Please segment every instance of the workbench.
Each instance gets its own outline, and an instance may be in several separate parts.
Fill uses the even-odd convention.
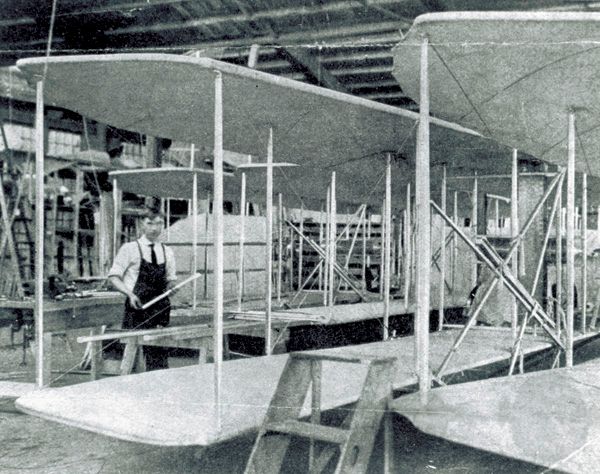
[[[58,300],[44,300],[44,319],[42,384],[46,386],[51,382],[52,352],[52,337],[58,335],[63,335],[67,331],[75,329],[90,328],[94,331],[98,330],[101,326],[120,325],[122,320],[124,300],[124,296],[109,292],[103,294],[99,292],[98,294],[79,298],[75,297]],[[23,320],[35,325],[34,314],[33,316],[35,302],[32,298],[22,300],[0,300],[0,312],[8,316],[12,313],[14,316],[20,310],[23,314]]]

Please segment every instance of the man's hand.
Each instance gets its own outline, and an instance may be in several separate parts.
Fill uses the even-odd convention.
[[[141,309],[143,305],[142,304],[140,300],[135,294],[131,293],[132,294],[128,295],[128,299],[131,306],[135,309]]]
[[[179,289],[175,289],[175,287],[177,284],[177,282],[175,281],[169,281],[167,284],[167,289],[170,293],[169,292],[169,296],[174,296],[178,293]]]

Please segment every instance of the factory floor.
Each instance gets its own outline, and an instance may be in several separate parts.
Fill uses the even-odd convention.
[[[255,437],[250,435],[201,450],[195,447],[159,447],[122,441],[26,415],[15,410],[13,399],[0,399],[0,473],[186,473],[227,474],[243,472]],[[543,468],[469,448],[420,433],[406,419],[394,414],[394,472],[411,473],[526,473],[543,472]],[[32,351],[26,352],[27,366],[20,366],[23,351],[18,347],[12,348],[7,344],[6,331],[0,331],[0,375],[22,378],[18,374],[30,373],[34,365]],[[57,368],[73,367],[80,359],[83,349],[72,341],[66,339],[53,345],[53,358]],[[284,463],[284,472],[296,473],[307,472],[308,443],[302,441],[293,442]],[[595,340],[577,352],[576,363],[600,356],[600,340]],[[382,473],[382,444],[378,435],[368,472]],[[56,385],[85,382],[89,379],[86,375],[73,373],[61,377],[57,371]],[[182,360],[172,359],[171,363],[186,363]]]
[[[193,447],[175,448],[150,446],[117,440],[18,413],[12,410],[10,403],[0,403],[0,472],[9,474],[16,473],[184,473],[229,474],[243,472],[253,441],[253,436],[248,436],[215,446],[202,451]],[[457,445],[435,438],[421,434],[402,418],[394,417],[395,441],[394,445],[395,467],[394,472],[413,473],[527,473],[542,472],[541,468]],[[308,445],[302,441],[292,444],[282,472],[298,473],[307,472]],[[377,441],[368,472],[382,473],[382,445]]]
[[[229,474],[243,471],[255,437],[250,435],[201,450],[194,447],[158,447],[122,441],[19,413],[14,407],[14,400],[0,398],[0,473],[184,473]],[[394,416],[395,441],[394,448],[395,472],[436,473],[466,473],[539,472],[540,468],[474,450],[421,434],[403,418]],[[84,349],[72,339],[78,334],[73,334],[67,339],[58,340],[53,346],[53,363],[56,369],[54,386],[85,382],[89,379],[85,373],[70,373],[64,376],[59,371],[75,367],[81,358]],[[32,380],[34,363],[33,352],[28,349],[25,353],[26,366],[20,366],[23,355],[21,347],[9,347],[6,330],[0,333],[0,375],[17,380]],[[293,442],[284,465],[284,472],[307,472],[308,443],[302,441]],[[382,447],[378,438],[368,472],[382,472]],[[171,358],[170,365],[183,364],[185,360]]]

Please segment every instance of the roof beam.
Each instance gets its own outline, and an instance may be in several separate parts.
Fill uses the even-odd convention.
[[[374,45],[382,46],[383,44],[396,45],[402,38],[397,27],[397,22],[381,22],[347,27],[339,27],[314,31],[298,31],[277,35],[267,35],[252,37],[243,37],[227,40],[213,40],[175,45],[180,49],[203,49],[212,48],[250,46],[251,44],[270,45],[275,43],[292,44],[302,43],[306,47],[317,47],[319,41],[330,41],[337,39],[338,43],[334,44],[330,43],[322,46],[329,48],[342,47],[347,48]],[[315,44],[307,44],[313,42]]]
[[[155,32],[184,29],[229,22],[245,22],[286,18],[292,16],[299,16],[338,12],[356,9],[365,9],[365,4],[363,1],[353,0],[341,1],[324,4],[318,4],[309,6],[305,5],[300,6],[258,11],[250,13],[244,13],[224,15],[218,15],[182,22],[160,23],[149,25],[137,25],[114,29],[105,33],[108,35],[115,35],[136,33]],[[398,0],[372,0],[368,3],[381,5],[398,3]],[[394,21],[395,30],[401,26],[398,21]],[[410,26],[411,20],[407,18],[406,23]]]
[[[80,9],[69,11],[60,12],[55,16],[77,16],[98,14],[123,11],[128,12],[145,9],[150,7],[181,4],[186,0],[140,0],[138,1],[133,1],[121,3],[114,3],[107,5]]]
[[[292,63],[306,70],[307,74],[313,77],[318,83],[320,85],[339,92],[347,92],[346,88],[333,76],[307,48],[299,47],[283,47],[281,50],[282,54]]]
[[[35,19],[34,19],[30,17],[21,17],[17,18],[13,18],[1,19],[0,22],[0,27],[15,26],[28,25],[32,25],[36,23]]]

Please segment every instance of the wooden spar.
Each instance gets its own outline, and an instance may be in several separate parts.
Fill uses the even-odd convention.
[[[197,273],[187,278],[170,289],[161,294],[147,302],[140,309],[144,310],[155,304],[157,302],[167,297],[177,290],[189,283],[197,280],[203,274]]]
[[[472,205],[471,226],[473,230],[475,237],[478,233],[478,182],[477,171],[475,171],[474,174],[473,186]],[[477,259],[475,259],[472,270],[472,279],[471,277],[473,287],[477,285]]]
[[[224,303],[223,292],[223,198],[223,96],[222,92],[223,82],[221,73],[215,71],[214,126],[213,188],[213,257],[214,261],[213,278],[213,318],[214,334],[213,341],[214,375],[215,427],[217,434],[221,429],[221,389],[223,354],[223,307]]]
[[[330,219],[330,237],[329,264],[328,270],[329,278],[328,306],[333,306],[335,297],[335,287],[334,283],[335,275],[334,268],[337,258],[337,247],[336,243],[337,233],[337,223],[336,187],[336,172],[332,172],[331,179]]]
[[[415,204],[416,224],[416,272],[415,289],[416,299],[415,326],[416,353],[417,359],[416,370],[419,383],[419,390],[421,402],[426,403],[430,386],[429,363],[429,331],[431,247],[430,240],[430,183],[429,128],[429,89],[428,66],[428,37],[423,37],[421,43],[420,74],[420,93],[419,122],[417,135],[415,192],[416,200]]]
[[[385,202],[385,241],[384,270],[385,272],[382,276],[382,282],[384,286],[384,303],[383,326],[383,340],[387,340],[389,336],[390,297],[391,275],[391,189],[391,156],[388,152],[386,159]]]
[[[455,290],[456,272],[457,268],[458,256],[458,239],[456,233],[452,233],[452,255],[451,262],[452,260],[451,275],[451,287],[454,295]],[[452,220],[455,225],[458,226],[458,192],[454,190],[453,197],[453,215]]]
[[[198,248],[198,199],[197,178],[197,174],[193,173],[192,206],[192,224],[193,228],[192,233],[192,271],[191,275],[196,275],[198,268],[198,254],[197,256]],[[192,308],[194,311],[197,307],[197,280],[194,278],[192,285]]]
[[[295,244],[295,236],[292,230],[290,229],[288,230],[289,238],[289,247],[288,270],[288,276],[289,274],[288,282],[288,286],[289,292],[293,292],[294,288],[293,287],[294,264],[293,260]],[[301,238],[298,240],[302,240]]]
[[[366,291],[366,254],[367,232],[367,210],[366,205],[364,205],[362,219],[362,266],[361,271],[363,286]],[[360,227],[361,223],[360,222],[357,228],[357,232]]]
[[[497,227],[500,219],[499,206],[499,200],[497,199],[494,200],[495,206],[495,227]]]
[[[544,239],[543,244],[537,266],[535,276],[533,281],[531,293],[534,294],[540,277],[543,264],[545,260],[545,255],[551,231],[554,224],[560,196],[560,192],[559,191],[562,187],[564,176],[563,176],[558,184],[549,219],[546,232]]]
[[[276,288],[277,298],[277,303],[280,307],[281,303],[281,295],[283,260],[282,251],[283,253],[283,215],[282,198],[282,194],[278,192],[278,212],[277,216],[278,230],[278,251],[277,284]]]
[[[44,157],[44,106],[43,89],[44,85],[42,80],[38,80],[36,84],[35,143],[35,243],[36,247],[35,258],[35,295],[34,316],[37,348],[36,355],[36,383],[39,388],[44,387],[49,380],[45,380],[46,376],[44,357],[45,352],[44,347],[44,312],[43,293],[44,271]]]
[[[303,239],[300,237],[298,247],[299,245],[298,258],[298,289],[299,291],[302,284],[303,268]],[[303,235],[304,231],[304,206],[301,202],[300,217],[300,231]]]
[[[250,49],[248,57],[248,68],[255,68],[258,60],[260,44],[255,43],[250,46]]]
[[[209,275],[208,266],[208,245],[204,245],[204,273],[203,298],[206,300],[208,296],[208,273]],[[211,196],[210,192],[207,192],[206,202],[205,225],[205,231],[207,232],[209,225],[211,201]]]
[[[559,196],[559,206],[556,225],[556,285],[555,304],[557,309],[555,312],[555,317],[557,328],[557,333],[560,335],[562,325],[559,308],[562,308],[562,276],[563,272],[562,259],[563,252],[562,243],[563,215],[562,208],[562,202],[563,186],[558,188]]]
[[[241,311],[244,292],[244,254],[245,232],[246,201],[246,173],[243,171],[241,178],[240,212],[240,225],[239,250],[238,273],[238,286],[237,305],[238,311]]]
[[[119,247],[119,243],[118,239],[119,235],[119,194],[117,182],[116,178],[113,178],[112,182],[113,186],[113,190],[112,194],[113,198],[113,237],[112,256],[112,260],[114,261]]]
[[[271,309],[272,303],[272,250],[273,244],[272,240],[273,210],[273,130],[270,126],[269,131],[267,154],[267,163],[266,204],[266,228],[265,271],[266,284],[265,297],[265,355],[271,355],[271,335],[272,313]]]
[[[326,219],[324,236],[325,246],[325,263],[323,269],[323,306],[326,306],[328,301],[329,269],[330,238],[330,217],[331,213],[330,210],[330,206],[331,190],[329,185],[327,189],[326,204]]]
[[[481,309],[491,294],[491,293],[501,278],[501,274],[497,274],[491,282],[489,283],[483,296],[472,311],[470,317],[453,346],[444,359],[436,374],[438,378],[442,376],[445,369],[450,360],[464,339],[468,331],[474,324]],[[553,181],[551,185],[542,198],[535,207],[534,211],[525,224],[522,230],[518,235],[514,237],[507,255],[501,265],[506,265],[515,256],[519,243],[535,219],[553,188],[561,185],[564,174],[559,174]],[[521,335],[515,336],[515,343],[519,341],[527,323],[528,318],[523,321],[521,329]],[[532,315],[536,312],[538,305],[537,301],[534,300],[531,311]],[[511,282],[510,277],[504,280]],[[534,280],[534,290],[536,285]],[[514,356],[512,360],[517,360]],[[542,250],[542,259],[544,252]],[[511,366],[511,375],[513,366]],[[485,259],[481,260],[486,263]]]
[[[574,222],[575,200],[575,117],[573,111],[568,114],[568,149],[567,172],[567,211],[566,234],[566,250],[567,254],[566,258],[567,296],[566,302],[567,306],[566,315],[566,367],[572,367],[573,363],[573,343],[574,321],[574,298],[575,270],[574,259],[575,255],[574,240]]]
[[[411,281],[411,271],[412,263],[411,256],[412,252],[411,247],[412,232],[411,225],[411,185],[409,181],[406,190],[406,201],[405,212],[406,214],[404,230],[404,252],[405,256],[404,271],[404,300],[406,307],[408,307],[408,303]]]
[[[511,206],[510,210],[511,214],[511,238],[515,239],[519,232],[518,196],[518,153],[517,149],[513,149],[512,154],[511,183]],[[516,297],[512,296],[511,299],[511,326],[513,338],[513,342],[515,342],[517,338],[518,318],[518,306]],[[511,267],[514,275],[518,275],[518,252],[516,252],[511,261]]]
[[[385,248],[386,222],[385,223],[386,206],[385,197],[382,202],[381,211],[380,244],[380,260],[379,283],[379,293],[383,301],[384,298],[384,289],[383,280],[385,272]]]
[[[73,271],[75,275],[79,273],[79,260],[80,248],[79,244],[80,224],[79,217],[80,215],[81,201],[83,193],[83,179],[82,172],[79,168],[76,172],[75,192],[73,196],[73,214],[74,218],[73,237]]]
[[[446,228],[445,223],[442,219],[441,224],[441,234],[440,263],[440,278],[438,316],[438,331],[441,331],[443,327],[444,317],[445,291],[446,267]],[[446,165],[444,164],[442,168],[441,199],[441,207],[444,212],[446,212],[446,198],[447,174]]]
[[[170,242],[170,223],[171,217],[170,219],[171,214],[170,205],[170,198],[166,198],[165,203],[165,211],[166,217],[165,215],[166,236],[167,242]]]
[[[581,331],[584,335],[586,333],[587,315],[587,301],[588,297],[587,292],[587,283],[588,251],[587,241],[588,209],[588,195],[587,174],[583,172],[582,179],[582,213],[581,228],[582,250],[582,264],[581,287],[581,312],[582,316],[581,321]]]
[[[365,206],[361,205],[358,210],[359,214],[357,225],[352,238],[350,247],[344,263],[344,269],[348,270],[350,261],[358,235],[361,226],[365,215]]]
[[[323,208],[321,204],[321,206],[319,218],[319,245],[322,249],[323,245],[323,239],[324,235],[323,228]],[[321,292],[323,289],[323,265],[319,266],[318,279],[318,288]]]
[[[520,303],[524,305],[527,310],[532,312],[532,315],[539,321],[543,328],[559,347],[565,348],[557,336],[552,330],[556,325],[550,320],[547,314],[543,313],[537,302],[516,278],[506,270],[505,263],[509,260],[493,262],[458,226],[456,226],[449,217],[444,214],[436,203],[431,200],[431,205],[441,216],[453,230],[463,241],[494,274],[496,278],[503,278],[505,285],[511,293],[516,295]],[[514,243],[508,253],[509,255],[514,252],[515,246]],[[529,220],[532,222],[536,216],[532,215]],[[521,234],[526,232],[525,226]],[[537,312],[532,310],[537,306]],[[546,200],[543,198],[541,202]]]

